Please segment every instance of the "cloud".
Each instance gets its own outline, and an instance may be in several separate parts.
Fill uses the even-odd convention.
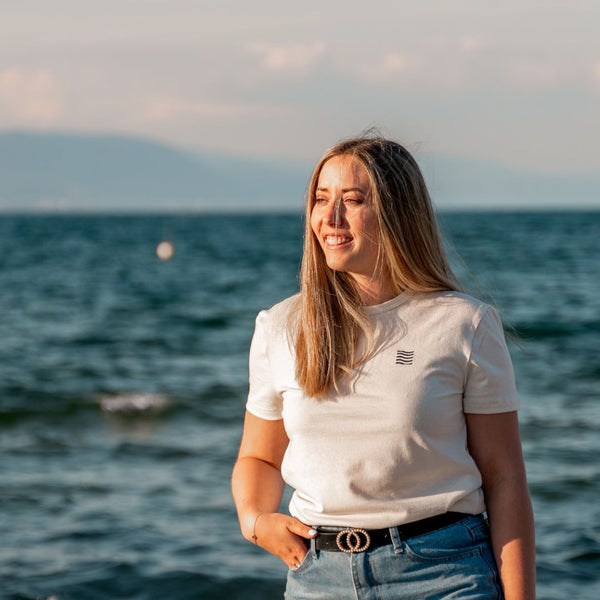
[[[383,56],[381,67],[383,71],[387,73],[404,71],[410,66],[411,62],[410,58],[406,55],[398,52],[392,52],[387,54]]]
[[[0,113],[2,123],[6,126],[14,126],[31,125],[38,126],[51,124],[59,118],[63,111],[63,95],[57,79],[51,71],[43,69],[27,70],[16,67],[0,70]]]
[[[347,75],[369,84],[390,84],[412,80],[419,71],[419,58],[400,51],[390,51],[373,57],[360,56],[353,60],[349,61],[345,58],[337,63],[338,70]]]
[[[477,35],[438,40],[428,40],[414,48],[391,48],[386,52],[358,55],[351,60],[336,60],[334,55],[332,62],[340,72],[360,81],[400,92],[404,95],[433,94],[446,94],[456,96],[466,96],[474,92],[478,95],[485,93],[530,93],[543,92],[577,84],[584,75],[571,61],[534,56],[528,56],[518,59],[488,38]]]
[[[562,78],[556,65],[544,61],[534,60],[523,60],[521,61],[512,63],[509,68],[509,81],[515,84],[519,87],[536,89],[553,87],[560,83]]]
[[[471,53],[479,51],[485,48],[489,45],[487,41],[480,35],[466,35],[459,38],[458,45],[461,50],[466,53]]]
[[[166,121],[190,116],[207,117],[222,117],[232,116],[240,112],[240,107],[226,103],[194,101],[182,98],[172,97],[156,97],[148,99],[143,113],[148,120],[155,121]]]
[[[410,85],[411,88],[429,92],[434,87],[448,91],[455,91],[468,84],[470,80],[479,80],[478,68],[487,60],[492,44],[487,38],[478,34],[450,38],[428,39],[410,48],[410,51],[396,49],[370,56],[365,52],[350,63],[351,74],[366,82],[387,84]],[[341,70],[347,70],[347,66],[341,66]]]
[[[324,44],[317,42],[310,44],[280,45],[261,42],[252,43],[248,48],[248,52],[258,55],[262,58],[262,67],[270,71],[283,71],[301,73],[305,73],[314,67],[325,52],[325,48]]]
[[[258,103],[241,103],[205,101],[201,101],[171,96],[157,96],[146,99],[141,111],[142,120],[152,122],[162,122],[182,120],[192,117],[211,119],[231,119],[252,116],[271,115],[283,112],[283,108],[275,105]]]

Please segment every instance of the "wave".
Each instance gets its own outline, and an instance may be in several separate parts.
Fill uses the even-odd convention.
[[[513,324],[515,330],[518,337],[525,340],[530,339],[537,340],[547,338],[555,338],[576,337],[587,334],[596,334],[600,332],[600,320],[571,321],[567,323],[558,320],[554,321],[550,320],[542,320],[529,323],[524,322]]]

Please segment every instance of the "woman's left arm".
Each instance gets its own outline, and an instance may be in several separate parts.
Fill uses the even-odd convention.
[[[516,412],[495,414],[466,414],[469,450],[481,472],[486,506],[490,526],[493,549],[498,566],[506,600],[535,600],[535,540],[533,514],[527,484]]]

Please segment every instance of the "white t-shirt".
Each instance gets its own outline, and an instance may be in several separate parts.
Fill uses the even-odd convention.
[[[246,410],[261,419],[282,420],[290,442],[282,463],[282,479],[294,489],[289,512],[306,524],[382,528],[426,518],[449,510],[475,514],[485,510],[479,470],[467,449],[465,413],[502,413],[519,409],[511,361],[498,315],[492,307],[464,294],[453,292],[431,293],[406,292],[392,300],[366,309],[375,326],[377,344],[375,353],[362,364],[340,392],[318,400],[305,396],[295,379],[294,352],[288,331],[288,317],[298,298],[294,295],[258,315],[250,352],[250,389]]]

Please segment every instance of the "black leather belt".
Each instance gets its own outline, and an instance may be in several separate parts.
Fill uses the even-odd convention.
[[[378,529],[346,528],[341,530],[329,531],[317,528],[318,534],[315,540],[316,549],[326,551],[340,551],[349,553],[360,552],[392,543],[391,530],[396,530],[401,540],[407,539],[428,533],[459,521],[473,515],[457,512],[448,512],[443,514],[413,522],[390,528]]]

